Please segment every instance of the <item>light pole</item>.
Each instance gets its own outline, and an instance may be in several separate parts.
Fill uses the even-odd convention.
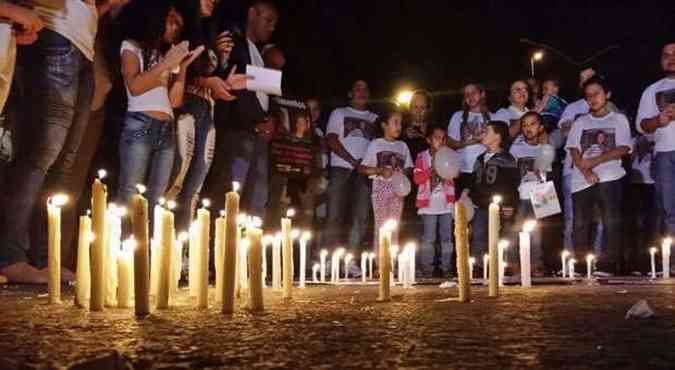
[[[544,53],[543,55],[543,51],[537,51],[531,55],[530,61],[531,67],[531,77],[533,77],[535,76],[535,72],[534,65],[535,67],[535,62],[542,60]]]

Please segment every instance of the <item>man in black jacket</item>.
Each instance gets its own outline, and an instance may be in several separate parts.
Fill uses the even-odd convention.
[[[217,101],[215,108],[215,118],[217,134],[216,155],[213,168],[207,181],[208,191],[216,205],[224,204],[224,192],[231,187],[232,181],[237,181],[241,185],[242,203],[242,211],[263,218],[268,196],[268,143],[273,134],[273,125],[268,118],[269,98],[266,94],[247,91],[243,91],[237,94],[237,99],[231,102]],[[235,45],[227,65],[220,65],[220,73],[225,77],[233,67],[240,73],[245,73],[246,65],[265,66],[257,45],[268,41],[275,29],[278,17],[275,5],[270,0],[255,0],[247,10],[246,27],[244,33],[234,28],[230,31]]]

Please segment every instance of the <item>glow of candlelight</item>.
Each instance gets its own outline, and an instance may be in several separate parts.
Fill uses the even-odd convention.
[[[537,224],[536,220],[527,220],[523,225],[523,232],[527,233],[531,233],[533,231]]]
[[[136,187],[137,192],[142,195],[146,192],[147,189],[146,186],[145,186],[141,184],[137,184]]]
[[[211,202],[210,199],[206,198],[204,198],[201,203],[203,208],[209,208],[211,206]]]
[[[289,218],[291,218],[295,216],[296,214],[295,210],[293,208],[289,208],[286,213],[286,217]]]
[[[492,201],[493,203],[498,205],[499,204],[502,202],[502,197],[500,195],[496,195],[491,199],[493,199]]]
[[[104,179],[107,175],[107,171],[104,169],[100,169],[97,171],[98,179],[100,180]]]
[[[175,201],[171,200],[169,201],[167,201],[167,208],[170,210],[172,210],[176,208],[176,206],[177,206]]]
[[[238,192],[240,188],[240,183],[236,181],[233,181],[232,184],[232,189],[234,192]]]
[[[56,207],[61,207],[67,203],[68,201],[68,196],[64,194],[57,194],[49,198],[48,203],[50,205]]]

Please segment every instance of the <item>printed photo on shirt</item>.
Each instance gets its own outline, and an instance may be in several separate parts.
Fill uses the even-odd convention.
[[[533,157],[521,157],[517,159],[517,165],[519,169],[521,177],[521,178],[531,172],[535,172],[534,163],[535,165],[535,158]]]
[[[655,94],[656,99],[657,107],[658,105],[660,111],[662,111],[670,104],[675,104],[675,89],[671,89],[667,90],[664,90],[659,92]]]
[[[401,154],[396,152],[386,151],[381,152],[377,153],[377,167],[379,168],[388,167],[394,169],[403,169],[405,165],[405,157]]]
[[[615,133],[615,128],[604,128],[602,129],[596,129],[584,130],[581,137],[582,158],[591,158],[596,157],[616,148]]]
[[[475,116],[472,118],[468,118],[467,121],[462,123],[460,132],[461,136],[461,140],[465,142],[468,141],[474,141],[480,139],[485,129],[485,125],[481,117]]]
[[[362,137],[368,140],[372,140],[374,137],[374,124],[366,120],[354,117],[344,117],[344,137]]]

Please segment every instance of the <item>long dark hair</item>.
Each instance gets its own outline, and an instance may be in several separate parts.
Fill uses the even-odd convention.
[[[188,81],[192,81],[195,77],[208,76],[211,62],[208,49],[215,49],[216,39],[217,36],[215,26],[217,23],[215,15],[217,10],[214,8],[214,14],[210,17],[202,17],[201,10],[201,5],[199,0],[185,0],[177,2],[176,7],[177,11],[183,15],[184,22],[184,26],[182,34],[184,40],[189,40],[191,50],[201,45],[205,46],[207,50],[200,55],[188,68],[188,73],[187,77]]]

